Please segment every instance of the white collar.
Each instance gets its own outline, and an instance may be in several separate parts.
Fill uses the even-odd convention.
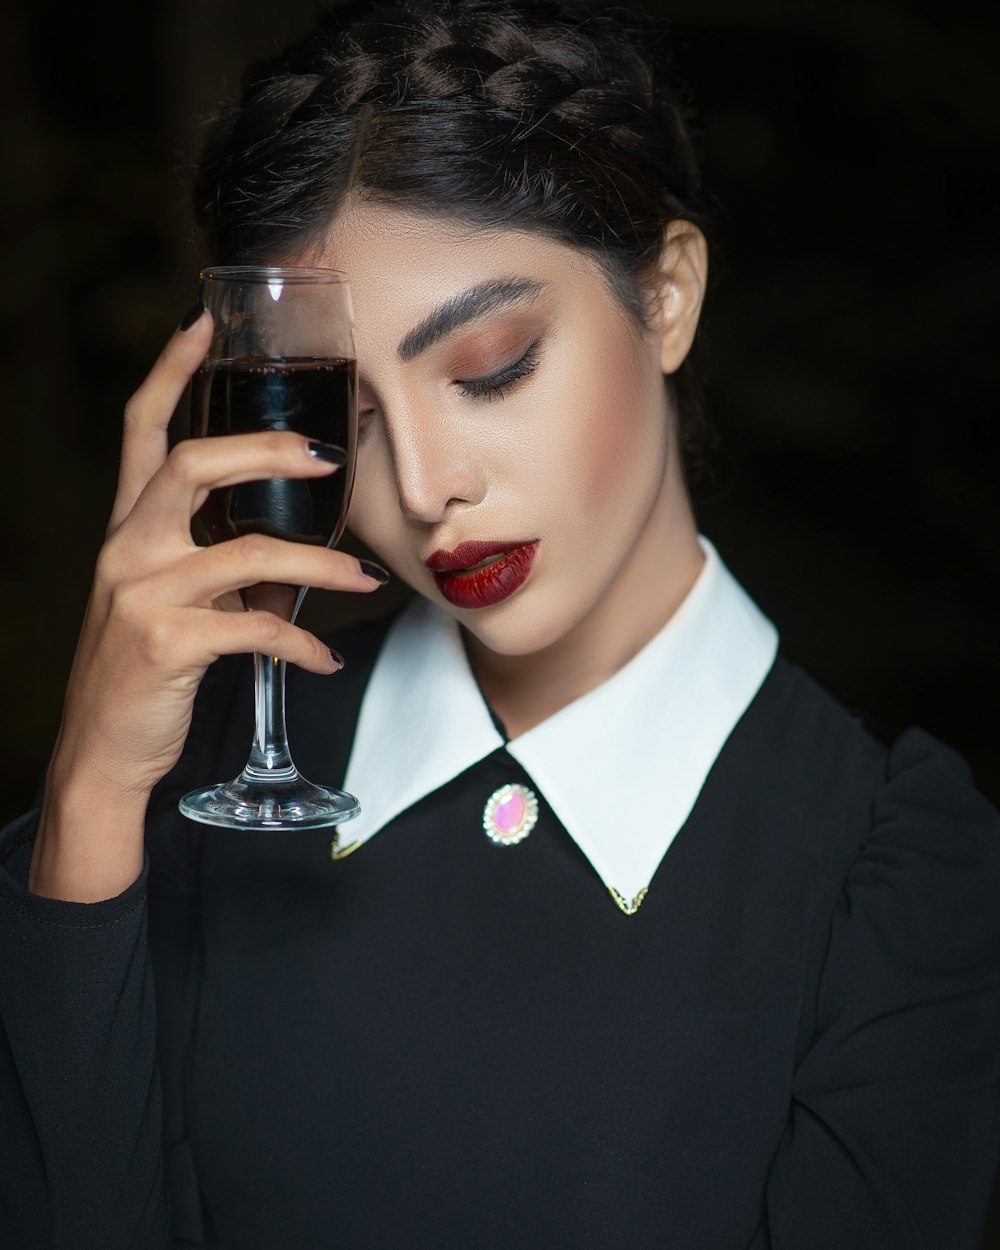
[[[691,811],[714,762],[773,665],[778,643],[777,631],[730,574],[710,542],[700,538],[706,561],[691,591],[661,631],[611,678],[506,745],[507,753],[521,764],[606,885],[628,903],[644,893],[667,849]],[[388,631],[365,692],[344,788],[360,797],[362,813],[345,828],[343,841],[360,845],[402,812],[505,744],[470,669],[456,620],[420,596],[409,604]]]

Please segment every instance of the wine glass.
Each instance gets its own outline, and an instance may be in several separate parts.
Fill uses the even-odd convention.
[[[287,429],[346,451],[346,466],[331,475],[307,479],[271,479],[212,490],[198,515],[211,544],[252,532],[330,547],[341,538],[353,484],[357,429],[357,393],[350,290],[344,273],[321,268],[232,266],[207,269],[201,273],[202,300],[213,317],[214,329],[208,356],[191,381],[191,436],[210,436]],[[185,816],[205,824],[244,829],[290,830],[337,825],[359,814],[360,807],[353,795],[309,782],[297,772],[288,748],[284,708],[285,661],[258,653],[254,656],[255,730],[247,764],[238,778],[183,795],[178,805]],[[268,610],[294,622],[307,588],[265,582],[241,591],[245,610]]]

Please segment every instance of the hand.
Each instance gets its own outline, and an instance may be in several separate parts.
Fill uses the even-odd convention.
[[[203,549],[192,540],[190,522],[212,488],[275,477],[308,479],[338,471],[335,465],[309,454],[307,438],[288,432],[268,432],[184,441],[168,453],[167,426],[191,376],[204,359],[211,337],[211,318],[204,312],[187,330],[178,330],[126,408],[119,484],[106,539],[100,555],[67,690],[62,723],[50,769],[30,885],[39,893],[44,864],[75,862],[71,875],[83,890],[84,863],[108,862],[101,849],[114,843],[113,859],[128,863],[128,878],[114,871],[115,883],[123,889],[141,868],[142,819],[152,786],[176,764],[187,736],[195,694],[207,667],[221,654],[264,652],[323,675],[340,666],[317,637],[267,611],[243,612],[237,590],[265,581],[364,592],[381,584],[363,572],[358,560],[344,553],[253,534]]]

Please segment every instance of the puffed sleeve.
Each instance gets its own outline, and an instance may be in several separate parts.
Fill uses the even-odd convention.
[[[847,876],[821,946],[822,972],[817,995],[802,1026],[809,1043],[796,1064],[790,1121],[769,1175],[765,1222],[751,1250],[978,1250],[1000,1147],[1000,819],[975,790],[963,759],[921,731],[911,730],[890,751],[886,779],[874,806],[872,826]]]

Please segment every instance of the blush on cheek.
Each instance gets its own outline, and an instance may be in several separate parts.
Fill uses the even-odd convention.
[[[633,358],[619,368],[592,372],[590,390],[578,397],[581,413],[586,412],[586,419],[579,422],[580,436],[571,448],[572,467],[567,466],[577,481],[579,506],[596,517],[611,508],[624,512],[657,487],[666,443],[666,416],[644,377],[637,375]]]

